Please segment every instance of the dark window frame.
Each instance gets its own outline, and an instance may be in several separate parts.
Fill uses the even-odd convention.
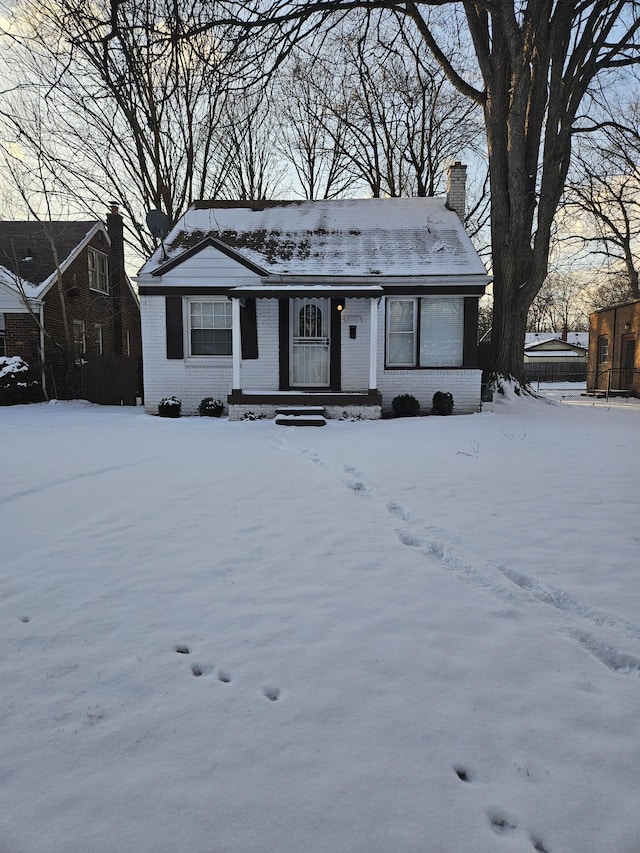
[[[428,302],[429,295],[411,296],[398,295],[394,296],[387,296],[385,300],[384,339],[384,370],[433,370],[462,369],[469,366],[467,362],[467,327],[468,323],[467,310],[467,300],[464,295],[448,294],[434,294],[433,298],[460,300],[462,312],[462,325],[460,343],[460,363],[437,365],[420,363],[422,316],[423,303]],[[414,306],[414,341],[413,364],[389,364],[389,304],[394,301],[413,302]]]

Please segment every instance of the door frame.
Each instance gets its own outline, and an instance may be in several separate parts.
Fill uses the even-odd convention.
[[[329,297],[330,311],[329,329],[330,335],[329,370],[330,378],[329,387],[322,387],[314,388],[306,386],[301,388],[301,392],[341,392],[341,313],[337,307],[345,301],[338,298]],[[293,298],[287,297],[279,299],[279,390],[287,391],[292,390],[290,378],[291,337],[291,324],[290,320]]]
[[[331,313],[331,303],[329,298],[325,296],[303,296],[291,298],[289,346],[290,350],[290,386],[302,390],[317,387],[330,390],[330,383],[331,327],[330,319]],[[300,346],[304,351],[305,343],[300,343],[301,339],[303,342],[310,341],[308,345],[319,350],[320,355],[319,372],[326,378],[326,382],[319,383],[316,387],[311,383],[299,384],[295,381],[296,363],[296,346]],[[321,323],[320,335],[308,338],[300,336],[298,324],[302,310],[309,306],[313,306],[320,311]],[[304,373],[306,370],[298,371]]]
[[[619,380],[621,388],[625,389],[634,386],[636,349],[637,344],[635,335],[624,335],[621,341],[621,352],[620,375]],[[630,365],[627,359],[629,344],[633,344],[633,356]]]

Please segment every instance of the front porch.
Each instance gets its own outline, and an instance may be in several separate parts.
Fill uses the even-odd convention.
[[[229,420],[241,420],[248,412],[268,418],[275,418],[277,408],[284,406],[302,408],[323,406],[326,417],[330,419],[356,417],[369,420],[378,419],[382,416],[382,397],[379,391],[373,390],[354,392],[308,391],[257,391],[235,390],[227,396],[228,414]]]

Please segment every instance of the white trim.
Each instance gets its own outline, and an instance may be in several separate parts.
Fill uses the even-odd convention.
[[[378,299],[372,298],[370,301],[370,342],[369,389],[374,391],[377,387],[377,357],[378,335]]]
[[[109,278],[110,274],[109,265],[109,254],[108,254],[88,245],[87,250],[87,262],[88,284],[89,290],[108,296],[110,293],[110,285]],[[98,283],[103,276],[105,283],[104,289],[96,285],[92,285],[92,276],[97,284]],[[104,266],[104,270],[100,273],[98,260],[103,258]],[[90,258],[95,257],[93,270],[90,264]]]
[[[235,301],[223,295],[192,295],[183,297],[183,325],[184,333],[183,337],[184,347],[184,358],[193,362],[198,362],[206,360],[217,360],[225,358],[230,358],[233,354],[233,313],[231,329],[232,333],[232,352],[221,354],[193,354],[192,349],[191,305],[195,303],[210,303],[231,304],[233,312],[233,303]],[[230,327],[216,327],[222,329],[226,329]]]
[[[71,264],[79,255],[93,238],[97,233],[102,232],[105,236],[108,248],[110,245],[110,239],[106,228],[102,222],[96,222],[83,238],[65,259],[60,260],[59,269],[62,276]],[[36,295],[39,298],[43,298],[51,287],[57,282],[58,271],[56,268],[45,281],[33,287],[37,288]]]
[[[94,327],[95,336],[94,341],[96,345],[96,352],[98,355],[102,355],[104,350],[103,345],[104,344],[103,337],[103,325],[95,322]]]
[[[386,320],[385,363],[386,367],[412,368],[417,366],[418,313],[418,297],[412,296],[404,296],[398,295],[397,297],[393,296],[387,296],[385,307]],[[392,302],[404,302],[411,303],[413,307],[412,318],[412,328],[411,332],[392,332],[390,328],[391,322],[391,312],[390,308]],[[390,346],[389,342],[391,334],[404,334],[413,336],[413,345],[411,362],[392,362],[390,359]]]

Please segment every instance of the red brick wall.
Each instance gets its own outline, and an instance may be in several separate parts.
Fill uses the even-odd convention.
[[[7,356],[19,355],[32,367],[36,367],[39,362],[38,354],[39,338],[38,328],[29,314],[5,314],[5,343]]]
[[[47,389],[49,396],[65,398],[77,396],[80,388],[79,369],[69,362],[73,362],[73,320],[80,320],[85,322],[86,360],[97,356],[95,324],[102,324],[103,353],[127,354],[126,344],[129,337],[131,357],[141,358],[141,340],[139,308],[127,285],[123,283],[119,301],[118,314],[122,331],[122,344],[114,339],[115,318],[113,293],[105,294],[89,289],[88,256],[84,249],[65,271],[61,279],[72,350],[68,359],[62,307],[58,285],[54,284],[44,298],[45,353]],[[30,316],[25,314],[5,315],[7,355],[21,355],[39,374],[40,368],[38,354],[39,332],[36,324]],[[107,255],[110,251],[108,240],[99,232],[88,245]]]
[[[640,397],[640,300],[595,313],[590,316],[589,352],[588,369],[588,388],[606,389],[609,381],[611,388],[629,388],[634,395]],[[626,349],[626,341],[635,340],[635,355],[634,374],[631,383],[626,380],[624,368],[624,357]],[[599,342],[602,336],[607,336],[609,343],[609,355],[606,363],[598,363],[599,349]]]

